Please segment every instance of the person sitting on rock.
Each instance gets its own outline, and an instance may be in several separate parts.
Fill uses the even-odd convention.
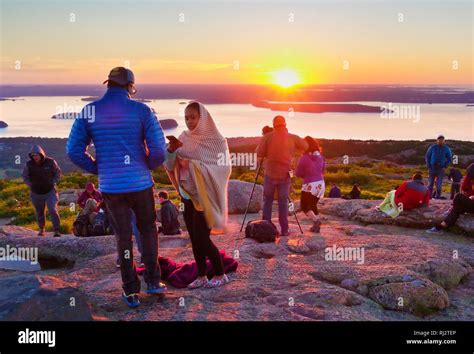
[[[354,184],[352,189],[349,194],[351,200],[352,199],[360,199],[361,193],[360,188],[359,190],[358,184]]]
[[[303,183],[301,191],[301,207],[303,211],[312,221],[313,225],[310,229],[311,232],[319,233],[321,223],[317,206],[319,200],[324,197],[325,188],[325,184],[323,176],[325,164],[324,156],[322,156],[320,147],[317,141],[308,136],[304,138],[308,145],[308,149],[299,160],[295,174],[298,177],[303,178]]]
[[[157,214],[157,219],[161,224],[158,231],[163,233],[165,235],[174,235],[181,234],[180,225],[178,218],[179,213],[177,207],[169,200],[169,196],[168,192],[163,190],[158,193],[159,200],[161,207]]]
[[[43,149],[38,145],[34,145],[29,154],[30,160],[28,160],[23,170],[22,175],[25,184],[29,187],[31,200],[36,212],[36,218],[39,229],[38,236],[45,236],[45,207],[47,206],[53,225],[54,231],[54,237],[60,237],[60,219],[58,211],[58,207],[59,197],[56,185],[58,184],[61,175],[61,171],[56,161],[46,155]]]
[[[97,202],[97,206],[96,211],[97,211],[102,208],[103,208],[103,198],[101,192],[96,189],[94,183],[92,182],[88,182],[85,186],[85,190],[82,192],[78,198],[77,203],[81,208],[85,208],[86,203],[88,199],[92,198],[93,199]]]
[[[327,197],[332,198],[341,198],[342,196],[341,190],[340,189],[335,182],[334,184],[333,182],[332,188],[330,189],[329,196]]]
[[[474,195],[474,163],[471,163],[467,168],[467,173],[465,177],[463,178],[461,186],[461,190],[463,194],[469,197],[473,195]]]
[[[402,210],[408,211],[418,207],[423,207],[429,205],[430,197],[430,192],[427,186],[423,182],[423,178],[420,172],[418,172],[413,175],[411,180],[403,182],[395,191],[395,202],[398,206],[402,205]]]
[[[474,213],[474,164],[470,164],[467,169],[467,173],[463,180],[461,187],[462,193],[458,193],[454,198],[451,209],[445,219],[441,223],[426,231],[429,233],[438,233],[454,225],[460,216],[465,213]]]

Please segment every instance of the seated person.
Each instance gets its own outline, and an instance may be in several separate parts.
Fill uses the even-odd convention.
[[[329,198],[341,198],[342,196],[340,188],[338,187],[336,183],[333,183],[332,188],[330,190],[329,194]]]
[[[358,184],[354,184],[352,189],[349,194],[351,200],[352,199],[360,199],[361,192],[358,186]]]
[[[159,232],[161,232],[165,235],[172,235],[181,234],[180,225],[178,218],[179,213],[177,208],[169,199],[169,194],[165,191],[160,191],[158,194],[159,200],[161,207],[157,214],[157,218],[161,225],[159,228]]]
[[[461,188],[462,193],[458,193],[454,198],[453,202],[452,207],[449,212],[445,219],[439,224],[426,231],[429,233],[438,233],[444,230],[449,228],[455,224],[460,216],[465,213],[474,213],[474,164],[470,164],[467,168],[467,173],[463,180]]]
[[[412,180],[403,182],[397,189],[395,193],[395,202],[398,206],[401,204],[403,205],[402,210],[408,211],[418,207],[429,206],[430,194],[428,187],[424,185],[421,173],[417,172],[412,176]]]
[[[97,203],[96,212],[100,210],[99,209],[103,208],[103,198],[101,192],[96,189],[94,183],[90,182],[88,182],[85,187],[85,189],[78,198],[77,203],[84,210],[87,200],[91,198],[95,200]]]

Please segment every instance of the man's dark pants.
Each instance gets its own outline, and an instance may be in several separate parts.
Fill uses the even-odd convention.
[[[32,203],[35,208],[36,217],[39,229],[45,229],[45,209],[47,205],[47,207],[53,224],[53,228],[55,232],[60,232],[60,219],[58,211],[58,204],[59,198],[57,190],[54,188],[46,194],[38,194],[31,191],[30,195]]]
[[[445,222],[448,228],[449,227],[453,226],[461,215],[465,213],[474,213],[474,200],[470,199],[470,198],[463,194],[459,193],[455,197],[453,201],[453,205],[449,213],[445,219]]]
[[[130,209],[133,210],[136,216],[137,226],[141,236],[142,256],[145,267],[144,279],[147,284],[159,285],[161,278],[161,273],[158,261],[158,235],[156,225],[156,216],[154,196],[152,187],[142,191],[126,193],[102,193],[104,198],[108,213],[109,218],[117,239],[117,249],[119,257],[121,257],[120,266],[124,292],[127,295],[140,292],[140,281],[136,273],[135,266],[133,259],[133,246],[132,237],[131,214]]]

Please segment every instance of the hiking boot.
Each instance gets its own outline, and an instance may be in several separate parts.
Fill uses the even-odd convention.
[[[140,304],[138,294],[134,293],[134,294],[127,295],[124,293],[122,293],[122,298],[125,303],[131,308],[135,308],[139,306]]]
[[[321,222],[319,219],[317,221],[313,221],[313,225],[310,229],[309,231],[311,232],[318,233],[320,232],[320,228]]]
[[[53,236],[56,237],[60,237],[61,235],[59,231],[55,231]]]
[[[40,229],[38,233],[38,236],[45,236],[45,229]]]
[[[289,236],[289,231],[288,230],[286,231],[282,231],[280,234],[280,236],[286,237]]]
[[[167,291],[167,288],[165,284],[161,282],[160,282],[158,286],[156,286],[152,284],[147,284],[147,288],[146,293],[149,294],[159,294],[164,292]]]

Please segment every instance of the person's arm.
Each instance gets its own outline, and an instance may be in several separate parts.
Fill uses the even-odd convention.
[[[445,146],[446,148],[446,159],[445,163],[443,167],[446,168],[451,164],[452,160],[452,153],[451,149],[447,146]]]
[[[258,145],[256,149],[258,159],[259,158],[265,158],[267,154],[267,143],[268,139],[267,136],[269,135],[264,135],[260,140]]]
[[[462,181],[461,188],[462,193],[468,195],[471,193],[472,183],[469,177],[466,174],[463,179]]]
[[[30,173],[28,166],[28,164],[25,164],[25,165],[22,172],[22,177],[25,184],[30,188],[31,188],[32,182],[31,184]]]
[[[296,149],[304,151],[308,150],[309,146],[307,142],[303,139],[297,136],[296,137],[296,142],[295,147],[296,145]]]
[[[61,170],[59,166],[55,160],[53,160],[53,181],[56,186],[58,184],[62,173],[61,174]]]
[[[427,151],[425,157],[425,161],[428,168],[429,169],[431,169],[431,164],[430,166],[431,160],[431,158],[433,146],[430,146]]]
[[[305,164],[304,159],[305,161],[305,155],[304,155],[299,159],[295,173],[295,176],[302,178],[304,178],[305,174]]]
[[[401,199],[405,193],[407,189],[407,182],[405,181],[396,189],[395,194],[395,198],[397,199]]]
[[[96,160],[86,151],[91,142],[91,137],[90,137],[86,127],[86,119],[78,118],[74,122],[67,142],[66,149],[67,154],[71,161],[76,165],[89,173],[97,175],[98,171]],[[82,111],[79,117],[83,117],[88,116]]]
[[[86,195],[84,191],[83,194],[82,192],[78,198],[77,203],[82,209],[85,207]]]
[[[155,169],[161,165],[162,165],[165,160],[165,154],[166,146],[164,134],[160,124],[155,114],[151,110],[148,106],[145,106],[144,131],[145,139],[148,150],[148,165],[151,170]]]

